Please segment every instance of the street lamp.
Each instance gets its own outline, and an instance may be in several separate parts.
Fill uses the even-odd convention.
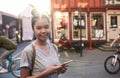
[[[81,11],[81,6],[79,6],[78,9],[78,25],[80,29],[80,56],[82,56],[83,49],[82,40],[82,28],[81,23],[81,19],[82,13],[81,15],[82,9]]]

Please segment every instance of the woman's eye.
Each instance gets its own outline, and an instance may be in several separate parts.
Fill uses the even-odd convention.
[[[36,28],[39,29],[41,29],[41,27]]]
[[[36,27],[36,29],[41,29],[41,27]]]
[[[48,29],[49,27],[49,25],[45,25],[45,29]]]
[[[49,25],[44,25],[46,26],[36,26],[36,29],[40,29],[38,30],[43,29],[49,29]]]

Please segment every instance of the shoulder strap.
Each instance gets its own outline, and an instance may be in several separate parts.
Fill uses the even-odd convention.
[[[34,66],[35,62],[35,58],[36,54],[35,48],[32,44],[33,53],[32,60],[32,65],[31,66],[32,68],[30,72],[30,75],[32,75],[32,73]]]
[[[58,48],[57,48],[56,44],[53,44],[54,49],[58,52]]]
[[[58,56],[59,56],[61,55],[57,52],[59,52],[58,48],[56,44],[53,44],[53,46],[56,51]]]

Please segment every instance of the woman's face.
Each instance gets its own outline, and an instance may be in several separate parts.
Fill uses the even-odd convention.
[[[37,40],[38,39],[40,41],[45,42],[47,39],[50,33],[50,28],[49,23],[47,19],[38,19],[35,23],[34,28],[34,32]]]

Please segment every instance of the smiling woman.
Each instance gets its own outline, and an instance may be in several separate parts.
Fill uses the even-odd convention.
[[[50,9],[50,0],[11,0],[13,1],[9,0],[0,0],[0,11],[6,12],[17,16],[22,12],[24,11],[22,10],[25,10],[28,5],[31,4],[35,6],[37,8],[39,12],[43,11],[49,13]],[[45,8],[40,8],[43,7]]]

